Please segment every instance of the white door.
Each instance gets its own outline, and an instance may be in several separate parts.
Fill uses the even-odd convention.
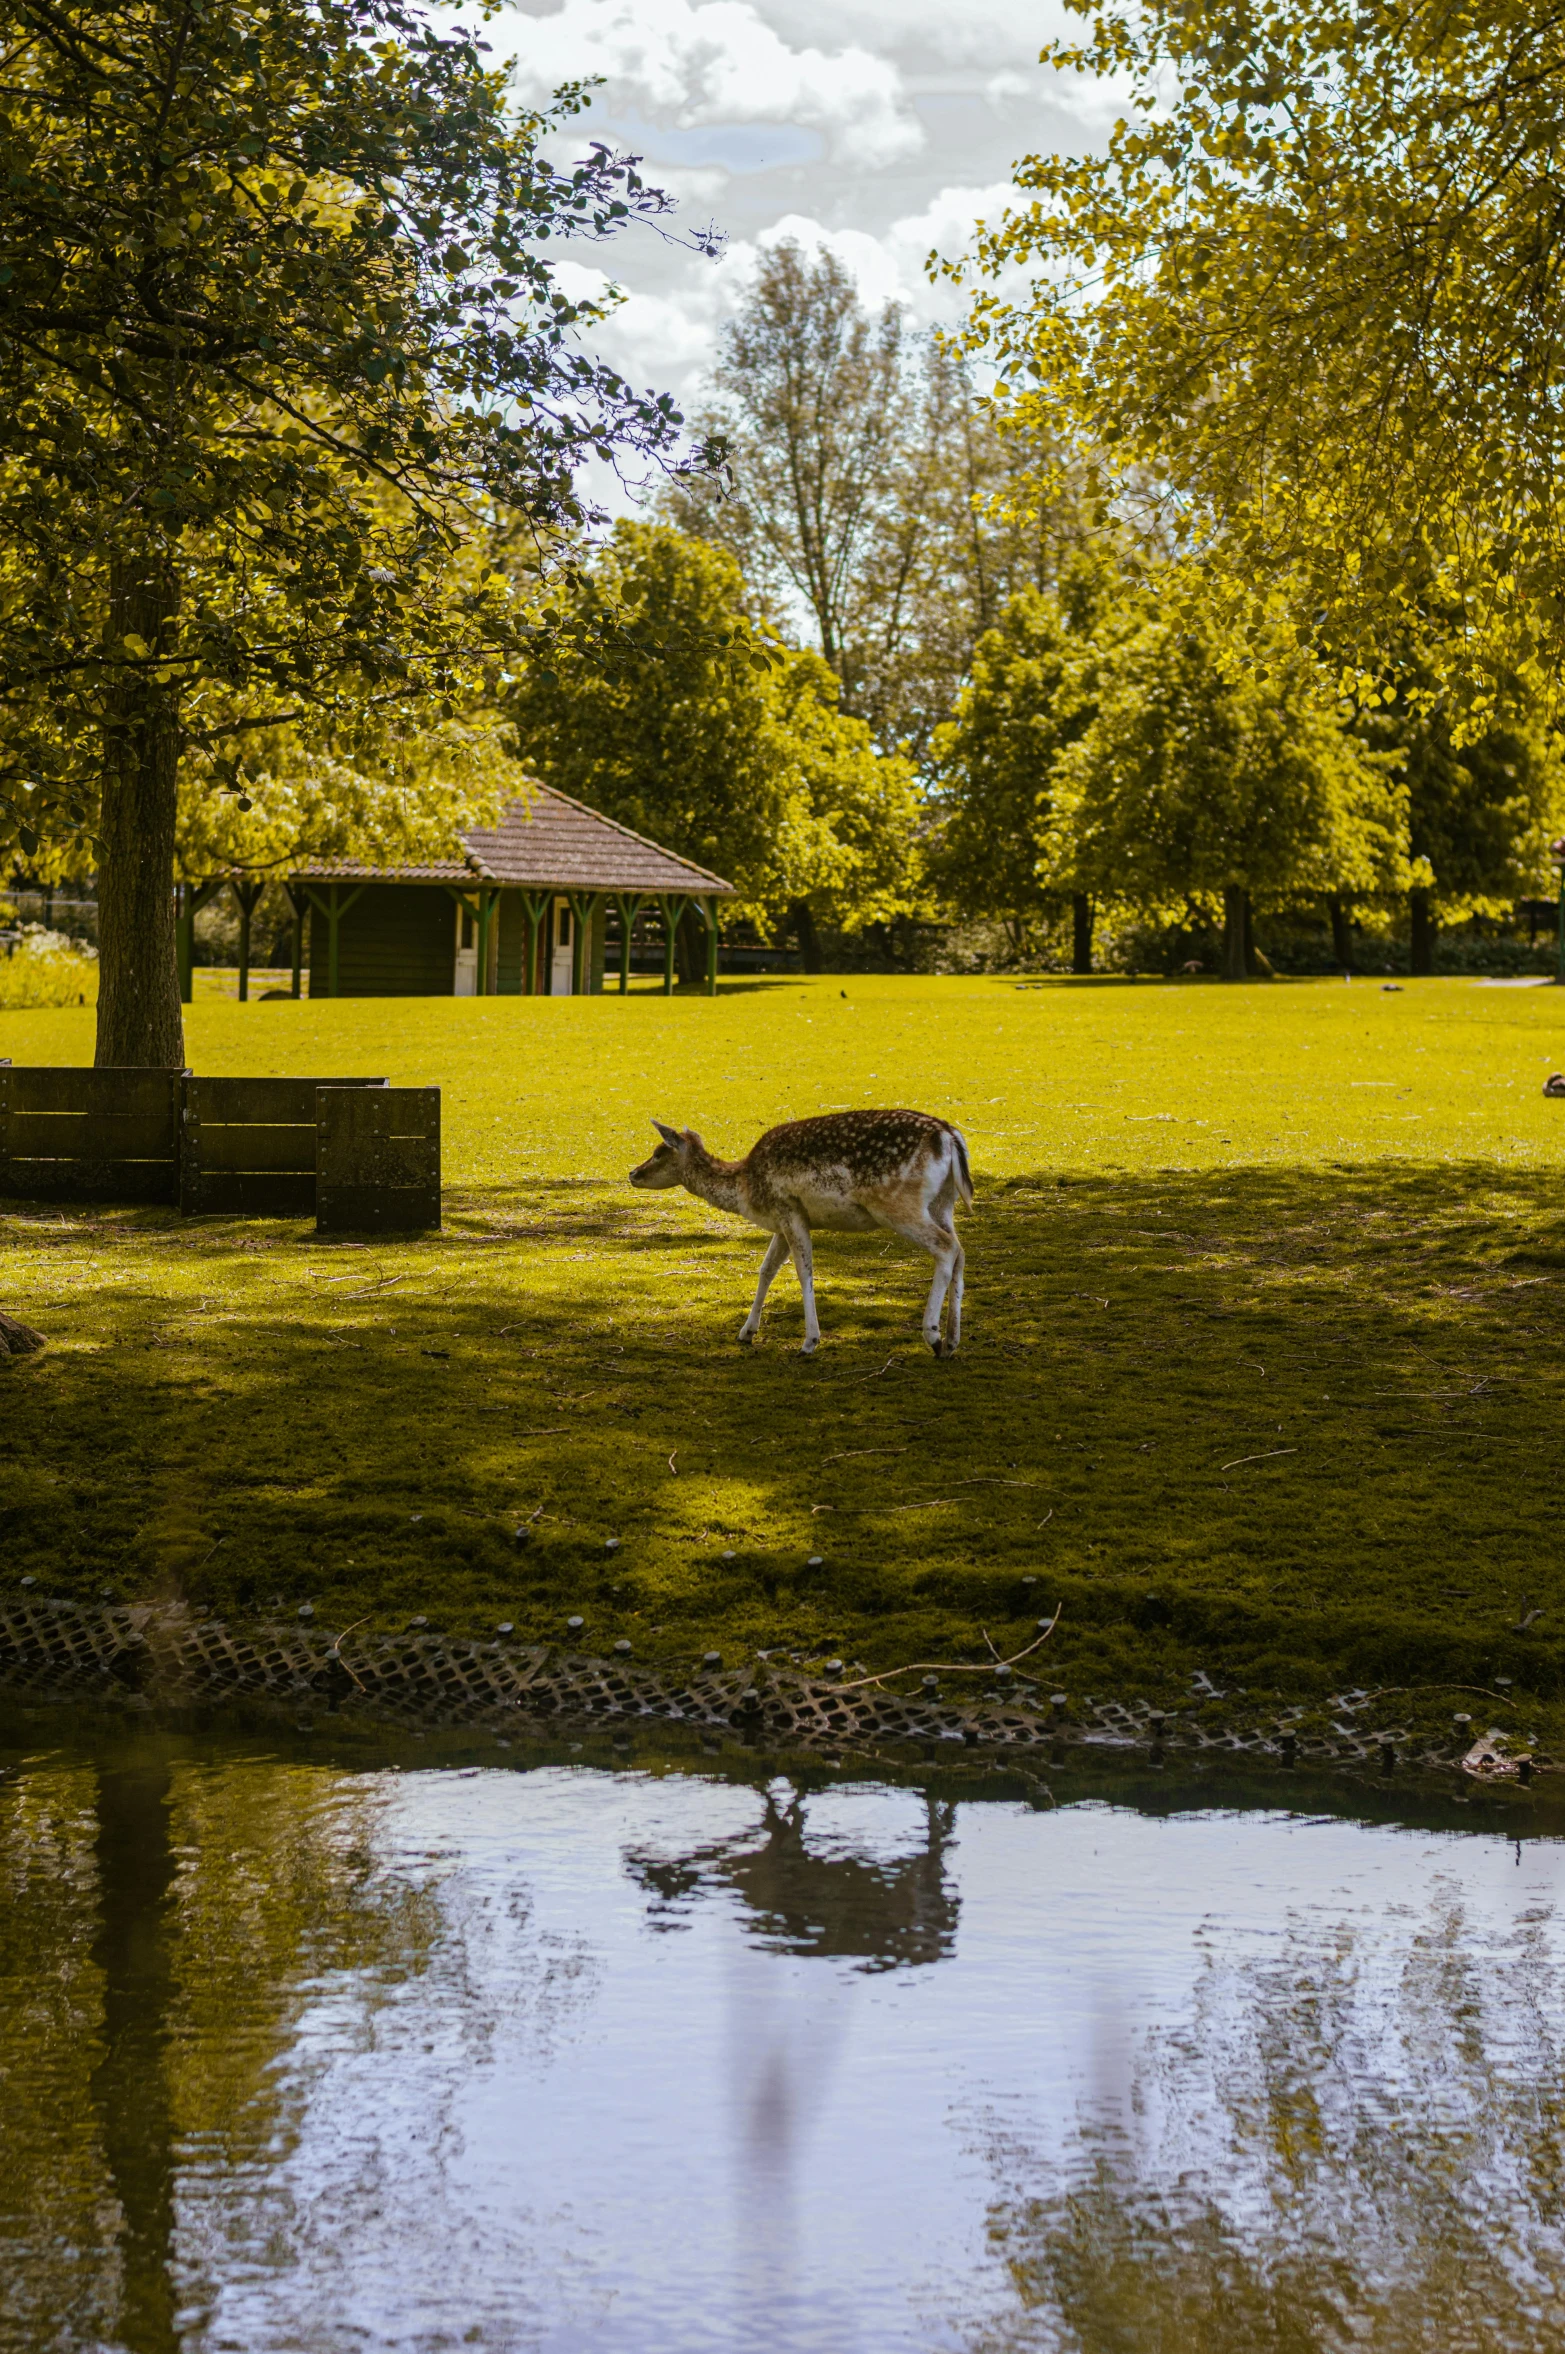
[[[557,899],[554,903],[550,976],[550,994],[568,995],[573,993],[573,919],[569,903],[563,899]]]
[[[478,957],[476,920],[468,908],[458,905],[456,912],[456,936],[454,974],[454,994],[458,996],[476,995],[477,991]]]

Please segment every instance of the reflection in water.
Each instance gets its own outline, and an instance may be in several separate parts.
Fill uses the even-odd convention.
[[[50,1761],[24,1776],[0,1784],[0,2343],[26,2354],[97,2345],[108,2339],[119,2293],[113,2248],[118,2216],[105,2168],[101,2123],[93,2098],[93,2073],[102,2053],[103,1986],[93,1950],[98,1925],[95,1859],[97,1777],[90,1765]]]
[[[10,2354],[422,2354],[463,2344],[508,2354],[1164,2354],[1543,2354],[1565,2345],[1565,1941],[1554,1889],[1560,1848],[1273,1816],[977,1804],[956,1810],[895,1789],[758,1790],[686,1775],[587,1770],[372,1772],[126,1735],[33,1759],[0,1782],[0,2349]]]
[[[960,1904],[945,1870],[945,1851],[954,1830],[954,1807],[926,1800],[926,1836],[917,1850],[888,1862],[840,1843],[812,1848],[805,1841],[805,1798],[790,1791],[785,1804],[768,1788],[759,1839],[747,1829],[671,1858],[631,1851],[625,1860],[633,1876],[653,1895],[652,1924],[665,1929],[683,1925],[693,1900],[704,1891],[731,1890],[757,1940],[772,1952],[851,1958],[872,1971],[940,1962],[953,1950]]]
[[[373,1853],[374,1784],[257,1759],[214,1768],[181,1761],[173,1745],[146,1740],[106,1751],[96,1772],[47,1767],[0,1786],[0,1871],[5,1898],[0,1949],[0,2076],[6,2107],[0,2139],[0,2343],[31,2353],[112,2344],[130,2354],[173,2354],[210,2302],[215,2282],[247,2248],[272,2263],[282,2250],[268,2173],[295,2138],[310,2086],[288,2071],[289,2045],[302,2013],[333,1977],[348,1982],[360,2018],[426,1959],[437,1917],[427,1893],[389,1883]]]
[[[1082,2354],[1334,2354],[1368,2346],[1378,2354],[1552,2351],[1565,2344],[1565,1994],[1549,1907],[1532,1908],[1502,1937],[1467,1919],[1458,1893],[1444,1887],[1429,1918],[1389,1958],[1380,1939],[1342,1930],[1325,1940],[1295,1920],[1275,1955],[1244,1958],[1210,1940],[1189,2019],[1146,2040],[1125,2111],[1086,2108],[1072,2154],[1052,2163],[1015,2138],[994,2140],[991,2159],[1010,2185],[989,2219],[1018,2300],[1010,2312],[969,2340],[974,2349],[1056,2348]]]
[[[120,2287],[119,2335],[130,2354],[170,2354],[175,2342],[171,2264],[175,2151],[166,2055],[172,2008],[172,1926],[168,1904],[176,1872],[169,1826],[170,1771],[165,1759],[104,1762],[97,1781],[98,1932],[92,1952],[101,1974],[101,2050],[92,2085],[107,2170],[117,2202]]]

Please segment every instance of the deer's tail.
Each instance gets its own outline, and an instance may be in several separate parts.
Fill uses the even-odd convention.
[[[958,1189],[963,1203],[970,1208],[974,1199],[974,1191],[970,1171],[966,1142],[962,1132],[953,1125],[947,1124],[953,1146]]]

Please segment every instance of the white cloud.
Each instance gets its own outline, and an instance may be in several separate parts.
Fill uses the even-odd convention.
[[[939,192],[921,211],[896,220],[881,234],[831,228],[807,214],[786,213],[756,239],[736,241],[715,264],[692,257],[667,293],[630,292],[591,339],[593,348],[634,383],[672,391],[683,405],[698,405],[716,353],[721,326],[742,301],[764,247],[790,237],[807,250],[826,246],[854,277],[865,304],[874,310],[888,300],[903,304],[913,325],[955,325],[971,299],[966,289],[926,277],[925,262],[932,249],[953,260],[969,246],[977,220],[998,218],[1017,193],[1007,181],[984,187],[950,187]],[[561,289],[574,299],[604,296],[612,282],[601,269],[572,261],[554,265]]]
[[[879,50],[916,47],[952,63],[988,62],[998,54],[1030,62],[1048,40],[1083,37],[1082,20],[1070,16],[1059,0],[964,0],[960,8],[948,0],[767,0],[767,15],[793,39],[848,38]]]
[[[905,159],[924,145],[925,131],[909,107],[901,73],[893,61],[853,44],[830,52],[817,46],[793,47],[765,22],[750,0],[567,0],[550,16],[508,14],[491,22],[486,35],[498,52],[515,56],[520,90],[536,102],[563,82],[593,74],[605,77],[610,102],[625,99],[683,127],[748,122],[788,122],[820,130],[835,157],[872,169]]]

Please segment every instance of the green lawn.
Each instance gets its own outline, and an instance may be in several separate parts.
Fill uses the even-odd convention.
[[[198,1071],[367,1072],[444,1088],[447,1230],[410,1245],[323,1245],[307,1227],[16,1207],[0,1218],[0,1299],[44,1328],[54,1346],[0,1375],[0,1572],[60,1593],[175,1591],[226,1614],[263,1616],[313,1600],[319,1619],[559,1634],[578,1611],[594,1649],[628,1635],[640,1656],[779,1649],[883,1663],[1017,1645],[1044,1608],[1064,1603],[1046,1674],[1067,1691],[1186,1693],[1195,1669],[1258,1696],[1362,1686],[1442,1686],[1394,1704],[1403,1715],[1485,1709],[1442,1688],[1512,1677],[1521,1721],[1565,1731],[1565,1578],[1558,1483],[1565,1390],[1565,1106],[1540,1092],[1565,1059],[1565,993],[1457,982],[1249,985],[830,979],[731,985],[719,998],[195,1004],[187,1050]],[[734,1347],[762,1242],[685,1196],[637,1196],[623,1182],[660,1116],[735,1152],[777,1118],[870,1103],[908,1103],[954,1116],[969,1136],[979,1196],[967,1218],[968,1308],[961,1357],[937,1364],[917,1337],[928,1263],[879,1238],[820,1238],[821,1355],[801,1361],[797,1287],[779,1278],[761,1352]],[[22,1062],[89,1059],[90,1012],[0,1013],[0,1053]]]

